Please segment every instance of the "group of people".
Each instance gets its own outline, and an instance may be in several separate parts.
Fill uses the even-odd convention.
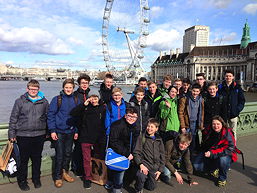
[[[27,85],[27,92],[15,101],[10,118],[8,135],[10,140],[17,142],[20,152],[21,163],[18,169],[17,181],[20,189],[26,191],[30,189],[27,182],[28,164],[30,158],[32,162],[32,181],[36,189],[42,187],[40,179],[41,155],[46,136],[50,136],[55,148],[54,184],[58,188],[62,187],[64,181],[73,182],[74,178],[69,174],[70,166],[73,172],[78,175],[83,175],[83,186],[87,189],[91,188],[91,156],[104,160],[106,148],[110,147],[117,153],[126,157],[130,160],[130,168],[125,171],[119,171],[108,169],[108,180],[105,185],[105,189],[111,189],[113,193],[120,193],[123,186],[129,185],[136,179],[134,186],[137,192],[142,192],[144,188],[151,190],[156,189],[156,180],[161,180],[170,185],[172,174],[180,185],[184,183],[181,171],[187,173],[189,185],[195,185],[199,184],[193,178],[194,171],[207,172],[217,178],[217,186],[226,186],[227,173],[231,163],[237,160],[236,149],[236,134],[237,118],[244,107],[245,99],[242,89],[234,80],[233,71],[225,70],[225,81],[218,85],[214,82],[206,82],[204,73],[197,74],[194,84],[187,78],[173,80],[172,76],[166,75],[160,85],[143,77],[140,78],[129,101],[124,101],[122,89],[113,85],[113,75],[106,74],[104,81],[100,86],[99,95],[90,94],[90,78],[87,74],[80,76],[77,81],[79,88],[75,91],[75,83],[73,79],[66,79],[63,83],[62,90],[59,95],[53,98],[50,105],[40,90],[40,83],[36,80],[30,80]],[[202,138],[198,135],[201,130]]]

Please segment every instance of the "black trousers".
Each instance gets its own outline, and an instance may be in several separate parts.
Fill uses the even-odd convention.
[[[137,172],[136,176],[136,180],[135,187],[136,191],[140,191],[144,188],[150,191],[152,191],[156,188],[156,184],[155,175],[153,171],[149,171],[148,174],[148,175],[143,174],[140,170],[140,168]]]
[[[19,148],[20,154],[20,165],[18,169],[17,182],[27,181],[28,171],[28,162],[30,158],[32,162],[32,181],[35,181],[40,179],[41,169],[41,160],[43,147],[45,139],[45,135],[40,135],[42,136],[30,137],[21,137],[17,136],[17,143]]]

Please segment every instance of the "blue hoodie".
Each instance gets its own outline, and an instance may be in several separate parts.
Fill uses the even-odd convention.
[[[109,135],[110,131],[110,127],[112,123],[122,118],[126,113],[126,103],[123,98],[119,107],[116,102],[111,98],[110,102],[111,103],[107,104],[106,113],[105,125],[106,131],[106,135]],[[109,106],[110,108],[107,107]]]
[[[77,132],[76,123],[76,118],[72,117],[70,114],[71,110],[77,106],[80,103],[78,99],[78,104],[75,103],[74,94],[70,95],[62,94],[61,93],[62,101],[60,108],[58,108],[58,96],[55,96],[51,101],[48,113],[48,128],[52,134],[53,132],[60,133],[73,133]]]

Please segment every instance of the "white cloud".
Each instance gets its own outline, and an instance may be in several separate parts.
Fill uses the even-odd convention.
[[[155,6],[151,7],[150,11],[151,9],[150,14],[152,18],[156,18],[160,16],[162,13],[164,9],[165,8],[163,8],[159,6]]]
[[[256,14],[257,10],[257,3],[250,3],[252,4],[247,4],[243,9],[243,11],[249,14],[254,15]]]
[[[209,0],[209,3],[215,7],[219,9],[227,8],[231,2],[231,0]]]
[[[73,37],[69,37],[68,40],[70,43],[80,46],[80,45],[84,45],[84,41],[77,39]]]
[[[221,31],[219,30],[213,33],[214,37],[211,41],[211,44],[214,45],[222,45],[227,44],[236,43],[238,36],[237,38],[237,33],[235,32],[231,32]]]
[[[66,55],[67,54],[72,54],[73,52],[65,42],[59,38],[56,37],[52,34],[47,31],[37,28],[30,28],[26,27],[18,28],[11,28],[7,29],[3,28],[0,25],[0,43],[1,41],[0,49],[1,51],[16,52],[24,52],[44,54],[57,55],[62,54]]]
[[[162,30],[164,29],[160,29],[150,34],[147,40],[147,45],[153,50],[157,51],[164,50],[168,50],[172,48],[181,47],[182,44],[181,35],[177,30],[172,29],[168,31]]]

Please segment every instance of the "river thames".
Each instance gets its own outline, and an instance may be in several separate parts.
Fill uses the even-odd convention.
[[[0,81],[0,88],[1,92],[0,103],[0,124],[4,123],[8,123],[12,108],[15,101],[18,97],[26,92],[26,87],[27,81]],[[50,102],[54,96],[58,95],[59,93],[62,89],[62,81],[40,81],[41,88],[40,89],[45,95],[49,102],[50,104]],[[133,85],[128,86],[124,85],[120,86],[123,90],[124,98],[127,102],[129,100],[130,96],[129,92],[133,91],[134,87]],[[257,93],[245,93],[246,101],[249,102],[257,102]],[[98,94],[99,87],[90,86],[90,93],[93,94]]]

